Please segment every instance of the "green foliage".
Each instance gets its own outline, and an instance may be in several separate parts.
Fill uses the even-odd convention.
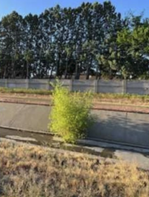
[[[87,129],[91,124],[93,122],[93,118],[90,112],[92,100],[92,94],[88,92],[81,95],[79,95],[81,94],[76,92],[72,94],[69,91],[69,90],[64,87],[62,87],[60,83],[56,83],[54,87],[53,94],[53,105],[54,105],[52,109],[49,117],[50,119],[49,130],[54,133],[59,135],[66,141],[74,143],[77,141],[75,140],[82,138],[86,136]]]
[[[38,16],[37,15],[29,14],[24,17],[15,12],[12,13],[4,17],[0,20],[0,62],[1,67],[0,70],[0,78],[29,78],[32,76],[35,78],[46,78],[53,77],[53,70],[57,77],[65,76],[65,78],[69,78],[73,75],[77,78],[79,78],[80,74],[86,71],[86,76],[87,80],[92,73],[93,74],[94,70],[98,71],[101,70],[105,72],[110,69],[104,60],[103,63],[105,65],[99,67],[99,63],[96,59],[96,54],[104,55],[105,59],[110,59],[110,54],[107,54],[107,50],[112,42],[116,41],[116,32],[122,30],[122,20],[119,14],[111,3],[112,2],[106,2],[102,4],[97,2],[93,4],[88,2],[83,4],[76,8],[62,8],[58,5],[55,7],[50,8],[46,10]],[[115,65],[110,67],[115,69]]]
[[[119,57],[119,61],[121,66],[119,71],[125,79],[130,77],[130,74],[133,78],[146,79],[148,78],[148,74],[149,68],[148,70],[149,61],[148,57],[149,53],[149,48],[148,46],[149,40],[148,36],[149,32],[148,22],[141,22],[137,21],[141,19],[134,17],[132,19],[133,23],[129,29],[127,28],[123,28],[123,30],[118,33],[117,40],[120,55]]]
[[[47,79],[55,77],[55,74],[58,77],[67,79],[73,76],[78,80],[81,74],[85,74],[88,80],[90,75],[102,78],[112,79],[117,78],[123,78],[127,79],[132,78],[142,78],[142,76],[148,76],[149,70],[149,43],[149,19],[143,19],[141,15],[135,17],[132,13],[125,18],[121,18],[121,14],[117,12],[115,8],[110,1],[106,1],[101,4],[97,2],[93,4],[91,3],[84,3],[76,8],[62,8],[58,5],[46,10],[38,16],[30,14],[24,17],[23,17],[16,12],[13,12],[0,20],[0,78],[42,78]]]

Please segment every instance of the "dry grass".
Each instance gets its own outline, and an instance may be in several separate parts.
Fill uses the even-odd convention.
[[[34,95],[50,95],[52,92],[50,90],[40,89],[32,89],[18,88],[10,88],[0,87],[0,93],[4,93],[8,94],[6,93],[15,94],[27,94],[31,95],[29,94]]]
[[[93,93],[93,97],[94,97],[96,101],[105,100],[110,100],[118,101],[116,100],[130,101],[135,102],[133,101],[140,102],[149,102],[149,95],[144,95],[130,94],[112,93]],[[0,93],[5,94],[10,94],[10,96],[14,94],[19,96],[20,95],[32,95],[38,97],[48,96],[45,98],[49,99],[50,95],[52,95],[52,91],[51,90],[39,89],[34,89],[16,88],[10,88],[0,87]],[[85,93],[80,93],[80,97],[83,94]]]
[[[12,142],[0,142],[0,186],[1,184],[0,196],[7,197],[149,197],[149,173],[140,170],[134,165],[118,162],[114,164],[114,163],[95,158],[91,158],[84,155],[65,152],[56,152],[42,147],[25,145],[23,144],[16,144]]]

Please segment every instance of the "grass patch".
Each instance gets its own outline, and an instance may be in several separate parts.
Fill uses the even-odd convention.
[[[5,197],[66,197],[136,197],[149,197],[149,173],[139,170],[136,165],[119,162],[115,163],[95,158],[90,158],[85,155],[65,152],[57,152],[41,147],[10,142],[0,142],[0,196]]]
[[[96,98],[105,99],[126,99],[133,100],[135,99],[145,101],[149,101],[149,95],[144,95],[130,94],[125,94],[111,93],[96,93],[95,96]]]
[[[93,94],[93,98],[97,101],[104,100],[113,100],[117,101],[120,100],[124,100],[132,102],[138,101],[136,102],[145,102],[143,103],[149,102],[149,95],[145,95],[129,94],[112,93],[91,93]],[[33,89],[17,88],[8,88],[0,87],[0,93],[9,93],[22,94],[45,95],[52,95],[52,91],[51,90],[39,89]],[[78,92],[78,97],[80,94],[80,98],[84,93]]]
[[[0,89],[0,93],[8,93],[23,94],[31,94],[44,95],[48,95],[52,93],[53,92],[49,90],[39,89],[32,89],[18,88],[5,88],[1,87]]]

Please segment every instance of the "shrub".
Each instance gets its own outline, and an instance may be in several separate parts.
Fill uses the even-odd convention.
[[[49,118],[50,119],[49,130],[54,133],[59,135],[60,136],[64,139],[64,141],[75,143],[77,139],[79,139],[85,137],[86,135],[87,128],[89,127],[93,120],[93,118],[90,112],[92,100],[92,94],[89,92],[83,93],[85,94],[79,95],[81,94],[76,92],[72,95],[67,88],[62,87],[62,86],[58,81],[54,87],[53,94],[53,105]]]

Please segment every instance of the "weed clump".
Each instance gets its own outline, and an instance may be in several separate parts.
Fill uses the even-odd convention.
[[[57,134],[62,137],[65,141],[75,143],[77,139],[80,139],[86,136],[87,128],[91,125],[93,121],[93,117],[90,112],[92,104],[92,95],[89,91],[83,94],[78,93],[80,92],[74,92],[72,95],[70,92],[67,88],[63,87],[59,82],[54,86],[53,95],[53,105],[49,118],[50,119],[49,130],[54,133]]]

